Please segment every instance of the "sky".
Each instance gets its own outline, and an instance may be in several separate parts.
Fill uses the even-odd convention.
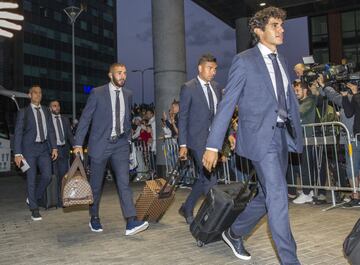
[[[215,79],[223,88],[226,84],[228,71],[233,57],[236,53],[235,30],[190,0],[184,0],[185,20],[186,57],[187,63],[187,80],[194,78],[197,74],[197,62],[199,57],[205,53],[211,53],[217,58],[218,66],[218,70]],[[131,89],[134,93],[134,101],[140,104],[141,98],[141,74],[132,70],[144,69],[153,66],[151,10],[151,0],[122,0],[117,2],[117,23],[118,61],[124,63],[127,67],[128,74],[127,79],[127,87]],[[308,55],[307,19],[304,17],[297,19],[287,20],[285,24],[285,44],[280,47],[279,51],[284,54],[288,61],[290,69],[293,69],[293,65],[301,61],[302,56]],[[154,90],[153,71],[149,70],[144,73],[144,93],[145,103],[149,103],[154,102]],[[292,78],[295,78],[292,71]]]

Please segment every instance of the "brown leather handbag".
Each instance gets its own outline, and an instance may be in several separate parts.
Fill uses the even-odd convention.
[[[62,196],[63,206],[66,207],[77,205],[88,205],[93,203],[93,196],[91,188],[86,176],[84,168],[79,156],[76,157],[67,173],[64,177],[62,181]]]

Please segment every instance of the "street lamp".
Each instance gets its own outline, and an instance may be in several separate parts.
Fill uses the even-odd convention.
[[[69,6],[64,9],[65,14],[66,13],[70,20],[70,22],[72,26],[72,106],[72,114],[73,122],[76,118],[76,99],[75,78],[75,42],[74,25],[78,16],[79,16],[84,9],[81,6],[81,8],[73,6]]]
[[[148,70],[154,70],[154,68],[153,67],[149,67],[145,69],[136,69],[131,71],[134,72],[140,72],[141,74],[142,86],[141,84],[142,90],[142,103],[144,103],[144,73]]]

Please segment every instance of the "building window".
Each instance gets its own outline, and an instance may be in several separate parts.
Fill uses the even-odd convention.
[[[43,17],[48,17],[49,16],[49,12],[48,8],[40,6],[40,16]]]
[[[94,34],[98,34],[99,32],[99,28],[97,26],[93,25],[92,27],[92,31]]]
[[[113,6],[113,0],[107,0],[106,2],[108,6],[114,7]]]
[[[316,17],[312,17],[311,20],[311,28],[312,42],[320,42],[327,41],[328,39],[327,19],[327,16],[318,16]]]
[[[113,18],[112,15],[105,13],[103,15],[104,20],[105,20],[111,23],[113,22]]]
[[[80,25],[81,29],[86,31],[87,29],[87,23],[84,21],[80,21]]]
[[[104,29],[103,33],[104,37],[112,39],[113,37],[113,33],[111,31]]]
[[[92,8],[91,9],[91,14],[96,17],[98,17],[98,11],[96,9]]]
[[[23,2],[23,6],[24,10],[31,11],[32,11],[32,3],[29,1],[28,0],[24,0]]]
[[[355,17],[356,19],[355,13],[356,15],[355,11],[350,11],[352,12],[345,12],[341,14],[342,32],[343,39],[344,38],[351,38],[356,36],[356,28]]]
[[[61,22],[62,20],[62,18],[61,13],[60,13],[56,11],[54,11],[54,19],[57,21]]]

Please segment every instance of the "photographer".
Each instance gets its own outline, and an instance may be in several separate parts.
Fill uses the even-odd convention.
[[[357,84],[347,83],[345,87],[349,88],[353,96],[350,100],[347,92],[342,92],[343,97],[342,98],[342,102],[344,110],[346,117],[351,118],[349,117],[354,117],[353,132],[354,137],[356,142],[358,140],[360,131],[360,95],[359,90]],[[355,185],[355,187],[359,187],[359,181],[360,159],[360,148],[357,144],[353,145],[353,159],[355,179],[355,183],[350,182],[351,186]],[[360,197],[358,192],[352,194],[352,200],[346,205],[349,207],[360,207]]]

